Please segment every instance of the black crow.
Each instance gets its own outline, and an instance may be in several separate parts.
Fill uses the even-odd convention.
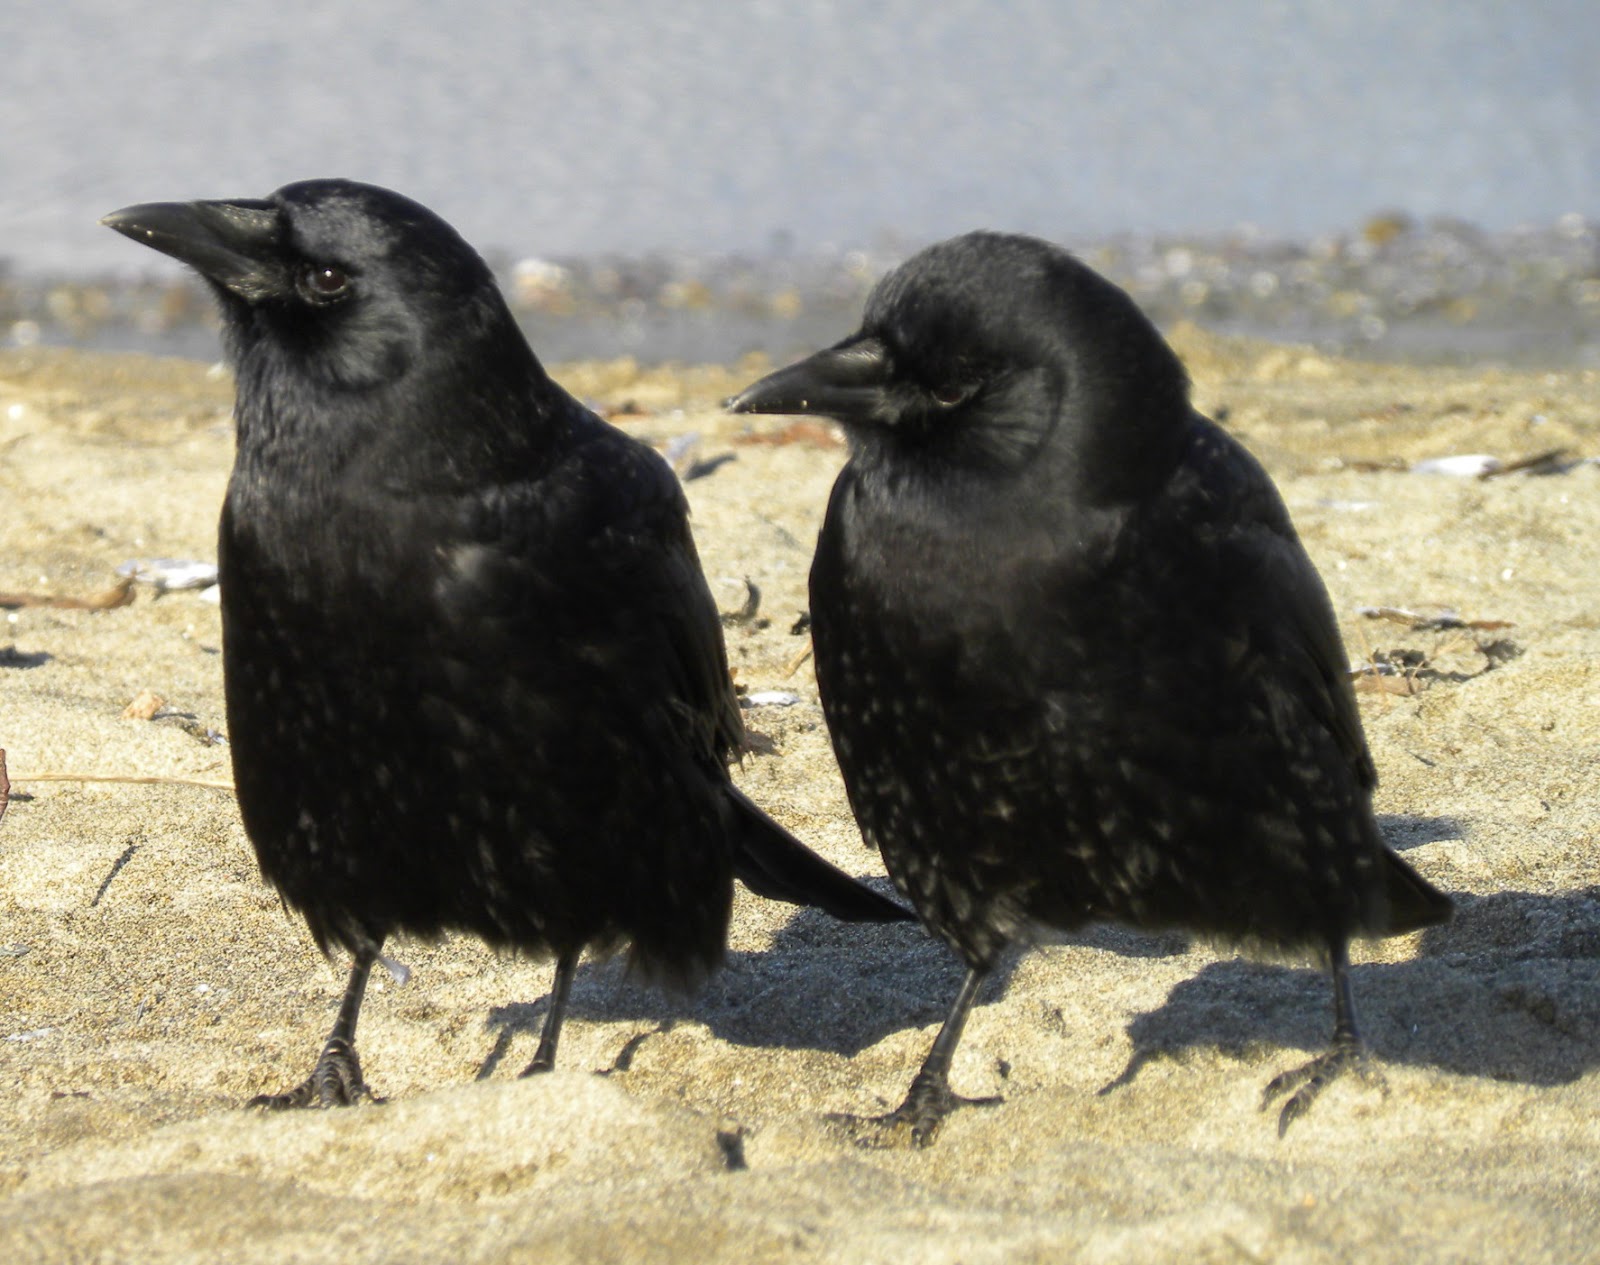
[[[496,947],[556,956],[555,984],[532,1072],[552,1067],[568,992],[581,951],[629,943],[632,964],[671,981],[691,982],[723,957],[734,875],[762,896],[818,906],[845,920],[894,920],[910,913],[817,857],[753,805],[732,783],[725,765],[743,738],[716,610],[700,570],[679,483],[660,456],[597,418],[550,379],[526,343],[483,261],[444,221],[420,205],[386,190],[337,179],[291,184],[265,199],[136,205],[107,216],[106,225],[194,267],[217,293],[237,383],[237,455],[221,518],[219,546],[227,717],[240,810],[263,872],[327,952],[337,945],[355,957],[339,1018],[309,1080],[291,1092],[257,1100],[268,1107],[345,1103],[367,1096],[353,1038],[367,976],[389,936],[468,932]]]
[[[876,1123],[925,1145],[954,1106],[947,1070],[974,995],[1008,944],[1098,920],[1192,931],[1250,947],[1324,954],[1334,985],[1335,1027],[1330,1053],[1269,1084],[1264,1102],[1289,1092],[1278,1126],[1285,1130],[1337,1073],[1366,1064],[1351,1005],[1346,952],[1351,936],[1402,933],[1447,919],[1452,905],[1384,845],[1370,806],[1375,779],[1330,602],[1267,474],[1234,439],[1192,409],[1184,366],[1128,296],[1058,247],[1027,237],[977,232],[925,249],[876,285],[859,333],[755,384],[728,403],[736,412],[816,414],[840,420],[852,454],[833,490],[810,578],[818,685],[853,811],[902,892],[969,967],[965,983],[902,1108]]]

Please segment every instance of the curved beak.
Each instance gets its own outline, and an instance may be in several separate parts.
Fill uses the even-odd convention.
[[[816,415],[833,418],[846,423],[871,421],[888,413],[892,369],[886,347],[876,338],[859,337],[829,348],[763,378],[724,402],[724,407],[735,413]]]
[[[255,200],[150,203],[126,207],[102,218],[101,223],[144,245],[184,262],[212,281],[250,302],[282,290],[282,267],[279,249],[281,226],[278,210],[271,202]]]

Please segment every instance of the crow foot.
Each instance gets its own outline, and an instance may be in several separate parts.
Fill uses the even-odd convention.
[[[923,1071],[915,1078],[904,1102],[892,1112],[878,1117],[863,1117],[841,1113],[830,1114],[825,1118],[841,1128],[857,1146],[867,1149],[925,1148],[933,1143],[946,1117],[963,1107],[992,1107],[1005,1101],[999,1096],[964,1098],[952,1092],[946,1079]]]
[[[254,1096],[246,1106],[272,1110],[349,1106],[364,1101],[382,1102],[370,1090],[363,1078],[358,1057],[353,1043],[335,1036],[327,1042],[310,1076],[298,1086],[284,1093]]]
[[[1292,1123],[1307,1113],[1324,1088],[1347,1072],[1354,1072],[1364,1081],[1387,1094],[1387,1084],[1381,1072],[1372,1064],[1365,1048],[1356,1039],[1336,1039],[1334,1045],[1324,1054],[1300,1067],[1281,1073],[1265,1086],[1260,1107],[1264,1110],[1282,1095],[1289,1094],[1279,1114],[1278,1133],[1282,1138]]]

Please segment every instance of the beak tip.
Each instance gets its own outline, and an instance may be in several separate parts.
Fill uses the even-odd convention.
[[[269,203],[252,200],[142,203],[121,208],[101,217],[101,223],[137,243],[186,264],[206,278],[248,300],[268,292],[278,283],[276,250],[279,230],[276,211]]]
[[[731,413],[827,417],[844,423],[873,421],[893,411],[888,397],[893,385],[886,349],[878,339],[859,335],[765,376],[724,401],[723,407]]]
[[[167,209],[161,206],[146,204],[141,204],[117,209],[100,217],[99,224],[141,243],[153,245],[157,234],[156,230],[161,222],[159,216],[151,214]]]

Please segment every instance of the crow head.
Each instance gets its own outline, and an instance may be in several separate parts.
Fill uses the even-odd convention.
[[[323,179],[290,184],[265,199],[153,203],[131,206],[103,218],[105,225],[193,267],[209,282],[221,300],[230,352],[243,373],[255,359],[291,358],[301,373],[323,390],[363,391],[402,380],[423,356],[448,358],[452,346],[468,352],[481,337],[501,335],[513,324],[484,261],[448,224],[423,206],[385,189],[345,180]]]
[[[829,349],[762,379],[727,403],[735,412],[815,414],[839,419],[849,432],[856,460],[864,471],[891,465],[900,472],[1015,472],[1046,461],[1052,476],[1091,501],[1137,495],[1158,483],[1171,468],[1189,410],[1187,376],[1175,355],[1129,297],[1065,251],[1035,238],[978,231],[923,250],[881,280],[870,295],[860,330]]]

